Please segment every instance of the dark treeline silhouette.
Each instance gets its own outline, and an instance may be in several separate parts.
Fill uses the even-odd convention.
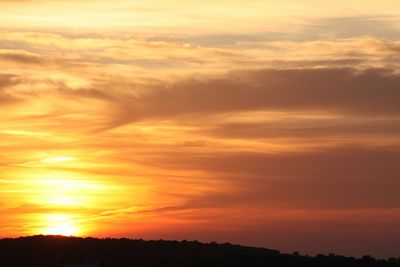
[[[255,266],[272,267],[297,267],[304,266],[311,267],[316,266],[331,267],[335,266],[346,267],[367,267],[371,266],[394,267],[400,267],[400,259],[378,260],[368,256],[359,259],[334,255],[319,255],[315,257],[303,256],[297,253],[289,254],[283,254],[276,250],[240,246],[227,243],[223,244],[212,243],[206,244],[195,241],[150,241],[123,239],[113,239],[109,238],[103,239],[53,236],[35,236],[12,239],[8,238],[0,240],[0,267],[48,267],[69,266],[65,263],[95,263],[100,267],[122,266],[153,267],[211,267],[240,266],[251,267]]]

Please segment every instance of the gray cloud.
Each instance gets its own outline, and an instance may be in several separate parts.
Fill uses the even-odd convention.
[[[17,82],[16,78],[18,78],[14,75],[8,74],[1,74],[0,72],[0,90],[9,86],[16,84]]]
[[[30,55],[21,53],[13,52],[10,52],[6,53],[1,53],[0,56],[0,60],[12,61],[15,62],[25,64],[39,64],[41,65],[45,63],[45,60],[41,58],[38,56]]]
[[[371,36],[393,40],[397,40],[400,36],[400,21],[398,17],[382,16],[357,16],[355,17],[335,17],[316,21],[304,30],[304,34],[299,36],[306,39],[342,38],[351,38],[361,36]]]
[[[0,104],[8,104],[16,101],[18,100],[14,97],[4,92],[4,89],[18,83],[19,82],[16,76],[8,74],[1,74],[0,72]]]
[[[352,146],[329,148],[312,151],[284,153],[260,153],[242,152],[201,154],[172,152],[159,154],[162,156],[155,157],[148,164],[155,162],[166,170],[173,169],[196,171],[200,170],[208,172],[210,177],[227,181],[233,185],[232,189],[221,192],[207,192],[202,196],[190,200],[186,205],[196,208],[201,207],[233,205],[242,205],[293,208],[343,209],[360,208],[400,208],[400,197],[397,191],[400,174],[400,148]]]
[[[362,120],[349,117],[345,119],[315,119],[311,120],[303,119],[282,119],[278,121],[259,123],[225,123],[213,125],[209,127],[204,127],[198,132],[224,138],[259,139],[284,138],[292,138],[313,139],[334,137],[335,138],[351,138],[353,141],[355,136],[368,136],[375,137],[379,136],[388,137],[396,137],[400,136],[400,120],[396,118],[394,119],[387,119],[370,120],[366,119]]]
[[[171,85],[164,85],[156,87],[137,97],[125,96],[120,95],[113,121],[113,125],[118,125],[146,119],[168,119],[181,115],[208,115],[220,113],[262,110],[269,111],[326,111],[347,114],[368,115],[382,115],[399,114],[400,110],[398,103],[400,96],[400,76],[389,69],[369,69],[362,71],[345,68],[339,69],[297,69],[275,70],[268,69],[249,71],[240,71],[232,72],[222,78],[208,79],[194,78],[181,81]]]
[[[393,40],[398,40],[400,36],[400,21],[398,17],[388,16],[355,16],[351,17],[335,17],[305,21],[302,22],[303,28],[293,33],[268,31],[270,32],[259,32],[255,34],[222,34],[204,35],[181,37],[175,37],[174,39],[198,45],[218,47],[222,47],[244,42],[255,43],[266,41],[275,41],[280,40],[284,41],[291,40],[296,41],[319,40],[323,40],[339,38],[352,38],[362,36],[371,36]],[[157,41],[161,38],[149,38],[150,41],[154,40]]]

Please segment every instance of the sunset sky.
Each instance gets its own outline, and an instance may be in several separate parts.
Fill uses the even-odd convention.
[[[312,254],[329,252],[355,256],[368,254],[383,258],[400,255],[400,2],[396,0],[279,0],[206,0],[200,1],[182,0],[0,0],[0,238],[44,234],[157,239],[180,239],[227,242]]]

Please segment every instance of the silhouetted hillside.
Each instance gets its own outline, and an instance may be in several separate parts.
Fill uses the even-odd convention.
[[[0,239],[0,267],[43,267],[62,266],[66,263],[96,263],[100,266],[127,266],[148,267],[152,266],[173,267],[206,267],[243,266],[250,267],[254,266],[277,267],[294,266],[298,267],[303,266],[338,266],[342,267],[351,266],[367,266],[400,267],[400,261],[393,259],[387,261],[366,257],[360,259],[331,255],[319,255],[315,257],[302,256],[297,254],[282,254],[276,250],[240,246],[238,245],[213,243],[205,244],[194,241],[151,241],[120,239],[106,239],[84,238],[53,236],[35,236],[13,239]]]

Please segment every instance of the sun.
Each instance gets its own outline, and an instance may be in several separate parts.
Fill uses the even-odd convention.
[[[75,227],[66,225],[62,226],[61,224],[60,226],[56,226],[48,228],[44,233],[46,235],[53,235],[70,236],[75,236],[77,231],[76,231]]]
[[[72,217],[73,216],[61,214],[53,214],[48,216],[47,217],[46,221],[47,226],[42,232],[42,234],[47,235],[54,235],[71,236],[75,236],[79,234],[79,230],[74,221]]]

